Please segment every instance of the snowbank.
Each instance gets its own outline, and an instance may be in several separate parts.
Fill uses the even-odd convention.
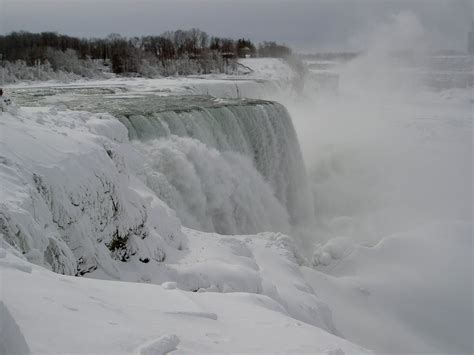
[[[11,316],[6,324],[16,335],[17,346],[5,348],[14,351],[37,353],[64,353],[163,354],[175,349],[179,353],[233,352],[238,353],[315,353],[321,354],[366,353],[363,349],[318,328],[296,320],[285,314],[275,302],[266,296],[246,293],[223,294],[219,293],[195,293],[182,291],[178,289],[169,290],[157,285],[96,280],[58,275],[36,266],[28,273],[0,266],[2,277],[2,306],[0,315],[4,316],[6,306]],[[25,262],[8,252],[7,259],[17,263]]]

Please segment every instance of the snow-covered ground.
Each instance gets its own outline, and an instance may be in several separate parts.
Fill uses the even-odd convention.
[[[75,278],[55,274],[27,263],[2,249],[2,300],[0,304],[2,354],[21,354],[29,352],[45,354],[62,353],[94,354],[98,353],[117,354],[213,353],[316,353],[327,354],[364,353],[363,349],[323,330],[290,317],[281,305],[265,295],[239,292],[222,294],[214,292],[200,293],[186,292],[175,288],[174,284],[155,285]]]
[[[279,60],[246,60],[242,63],[254,71],[246,77],[205,77],[144,80],[131,79],[65,84],[22,85],[6,88],[25,107],[0,114],[0,353],[123,353],[142,354],[231,352],[236,353],[321,353],[325,354],[364,353],[369,349],[384,353],[472,353],[473,314],[472,299],[472,94],[470,89],[416,87],[401,90],[397,76],[364,57],[334,70],[339,76],[337,93],[307,92],[300,96],[283,94],[293,91],[294,74]],[[175,212],[160,199],[145,177],[151,152],[130,141],[127,130],[112,114],[71,110],[61,103],[95,97],[129,99],[155,96],[206,95],[222,98],[273,98],[282,101],[291,113],[310,175],[315,207],[314,224],[304,230],[314,241],[302,251],[299,237],[266,232],[254,235],[221,235],[184,228]],[[221,201],[229,192],[217,188],[207,191],[207,202]],[[380,80],[366,80],[372,67]],[[220,151],[208,149],[210,158],[220,157]],[[192,201],[194,194],[182,194],[183,201]],[[159,159],[168,158],[162,146]],[[232,173],[226,170],[215,181]],[[183,191],[190,187],[183,178]]]

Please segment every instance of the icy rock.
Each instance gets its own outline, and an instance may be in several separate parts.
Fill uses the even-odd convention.
[[[328,241],[326,244],[317,246],[314,251],[313,256],[312,262],[314,266],[322,265],[327,266],[331,264],[335,260],[343,259],[349,255],[354,251],[355,247],[354,242],[351,238],[341,237],[337,237]]]

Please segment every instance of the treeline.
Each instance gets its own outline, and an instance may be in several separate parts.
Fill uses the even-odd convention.
[[[257,46],[248,39],[236,39],[212,37],[205,32],[198,29],[184,30],[169,31],[157,36],[148,36],[128,38],[116,34],[112,34],[105,38],[94,38],[90,39],[78,38],[51,32],[36,33],[22,32],[13,32],[9,34],[0,36],[0,53],[2,57],[2,66],[6,66],[5,61],[12,63],[20,61],[23,66],[36,66],[45,65],[56,71],[61,70],[85,76],[82,64],[87,63],[88,68],[97,68],[90,61],[99,61],[112,72],[118,74],[134,74],[147,76],[220,72],[225,71],[225,65],[234,58],[255,57],[276,57],[283,58],[290,55],[291,51],[288,47],[272,42],[264,42]]]

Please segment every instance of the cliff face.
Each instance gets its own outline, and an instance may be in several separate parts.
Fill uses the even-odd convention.
[[[25,255],[32,262],[46,266],[56,272],[71,275],[83,275],[99,268],[113,276],[118,277],[117,262],[124,262],[131,258],[147,262],[151,260],[158,262],[164,261],[167,248],[178,246],[181,234],[179,221],[170,210],[128,172],[126,154],[134,154],[129,145],[125,128],[114,118],[103,118],[90,114],[38,110],[32,111],[22,110],[14,116],[6,112],[2,117],[4,138],[1,143],[2,200],[0,211],[1,229],[4,241]],[[159,220],[161,225],[153,224]]]

